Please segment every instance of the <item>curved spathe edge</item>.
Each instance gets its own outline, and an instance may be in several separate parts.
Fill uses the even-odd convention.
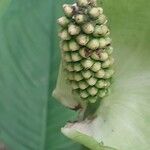
[[[68,123],[65,127],[61,128],[61,131],[64,135],[73,140],[76,142],[77,142],[92,150],[117,150],[117,149],[107,146],[104,145],[103,141],[98,141],[93,137],[90,135],[90,131],[88,127],[90,126],[90,122],[88,121],[81,121],[83,122],[72,123]]]
[[[54,93],[51,95],[63,105],[66,107],[71,108],[69,109],[74,109],[80,104],[76,101],[75,101],[71,100],[73,101],[69,100],[71,101],[66,100],[65,95],[60,91],[56,89],[52,92]]]
[[[73,93],[75,94],[72,94],[72,90],[70,86],[70,82],[69,84],[66,79],[66,74],[64,70],[63,63],[64,62],[61,62],[58,75],[58,79],[57,82],[56,87],[53,92],[52,95],[55,98],[63,105],[68,108],[75,110],[84,109],[87,107],[86,102],[82,101],[79,96],[80,95]]]

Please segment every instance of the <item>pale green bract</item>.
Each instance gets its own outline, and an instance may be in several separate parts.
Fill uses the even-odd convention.
[[[0,0],[0,143],[5,143],[7,150],[88,150],[79,144],[80,143],[93,150],[110,150],[114,149],[121,150],[150,150],[150,109],[149,101],[150,97],[150,63],[149,59],[150,51],[149,37],[150,33],[150,27],[149,14],[150,2],[146,0],[117,0],[113,1],[107,0],[103,0],[104,13],[108,16],[113,42],[116,72],[112,88],[112,93],[102,103],[97,113],[97,117],[89,124],[86,122],[80,122],[71,127],[62,128],[62,132],[73,140],[64,137],[60,132],[60,128],[69,120],[74,120],[77,114],[66,108],[52,98],[50,95],[55,86],[60,56],[58,42],[56,24],[56,19],[62,15],[61,6],[65,3],[73,3],[73,0],[29,0],[31,1],[23,0]],[[72,106],[72,102],[76,106],[77,102],[74,100],[78,97],[73,97],[68,88],[62,81],[61,86],[57,86],[55,93],[64,105]],[[61,76],[60,81],[65,78]],[[78,143],[72,141],[75,139]],[[79,126],[86,128],[83,129]]]

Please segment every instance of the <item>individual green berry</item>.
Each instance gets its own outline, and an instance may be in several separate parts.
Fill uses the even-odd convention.
[[[110,45],[112,41],[111,38],[107,37],[105,38],[106,42],[106,45]]]
[[[85,34],[80,34],[76,37],[76,41],[79,42],[77,43],[83,46],[85,46],[89,41],[89,36],[88,36]]]
[[[89,93],[88,92],[84,90],[85,91],[81,90],[80,93],[80,97],[84,99],[88,97],[89,95]]]
[[[88,42],[87,47],[92,50],[95,50],[99,48],[100,44],[98,43],[100,43],[98,39],[92,38],[94,39],[92,39]]]
[[[104,80],[98,80],[95,86],[100,89],[105,87],[105,85],[106,85]]]
[[[80,7],[87,7],[89,3],[89,0],[77,0],[77,5]]]
[[[96,78],[92,77],[91,77],[85,81],[87,81],[87,82],[90,86],[94,86],[96,84],[97,80]]]
[[[98,72],[101,68],[101,63],[99,62],[95,62],[91,68],[92,71],[94,72]]]
[[[62,27],[66,27],[69,23],[70,22],[68,18],[64,16],[62,17],[57,20],[58,24]]]
[[[111,85],[110,81],[107,81],[106,79],[105,84],[105,88],[107,88]]]
[[[82,77],[81,73],[77,73],[79,72],[75,73],[74,74],[74,80],[79,82],[80,81],[83,79],[83,75]]]
[[[82,58],[78,52],[72,52],[71,54],[71,58],[73,62],[76,62],[81,60]]]
[[[69,46],[67,41],[63,41],[62,43],[61,41],[60,48],[65,52],[69,51]]]
[[[114,72],[114,70],[113,69],[109,69],[105,71],[105,75],[104,78],[107,79],[111,78],[113,76]]]
[[[93,24],[89,22],[89,23],[84,24],[82,27],[83,32],[87,34],[92,34],[94,31],[94,25]]]
[[[110,57],[108,58],[110,59],[108,59],[102,63],[102,68],[107,68],[113,65],[114,63],[114,58]]]
[[[100,60],[100,56],[99,55],[96,51],[92,53],[91,58],[95,60]]]
[[[101,89],[103,90],[99,90],[98,95],[101,99],[102,98],[106,96],[107,92],[105,89]]]
[[[68,32],[68,31],[64,29],[65,30],[63,30],[59,33],[59,37],[63,40],[70,40],[71,38],[71,37]]]
[[[78,35],[79,34],[81,30],[80,27],[74,24],[70,24],[68,27],[68,33],[73,36],[74,35]]]
[[[113,52],[113,47],[110,46],[106,48],[105,50],[110,56]]]
[[[101,14],[96,21],[96,24],[102,25],[100,24],[106,24],[107,23],[107,19],[105,15],[103,14]]]
[[[95,103],[97,100],[97,96],[94,97],[92,95],[90,98],[89,96],[87,100],[91,103]]]
[[[102,34],[102,29],[100,25],[96,25],[94,30],[93,35],[96,37],[100,37]]]
[[[74,51],[76,51],[80,49],[80,47],[78,43],[74,40],[70,40],[72,41],[69,41],[69,50]]]
[[[86,59],[81,62],[82,66],[86,69],[89,69],[93,66],[94,62],[94,61],[90,59]]]
[[[96,25],[95,28],[93,35],[96,37],[105,36],[109,31],[108,27],[105,25]]]
[[[63,10],[65,15],[70,18],[71,17],[73,16],[74,11],[72,6],[67,4],[64,4],[63,6]]]
[[[88,93],[92,96],[94,96],[98,93],[98,89],[94,87],[90,87],[87,89]]]
[[[71,63],[67,63],[65,66],[66,70],[68,70],[70,72],[74,71],[74,65]]]
[[[71,56],[72,55],[68,52],[66,52],[66,54],[65,52],[63,57],[66,62],[71,62],[72,61]]]
[[[97,73],[96,71],[95,77],[99,78],[103,78],[105,75],[105,71],[101,69],[101,71],[100,69]]]
[[[90,0],[90,5],[93,6],[97,6],[97,0]]]
[[[76,71],[77,72],[82,70],[83,68],[83,67],[80,62],[78,62],[74,64],[74,71]]]
[[[100,14],[103,14],[103,8],[102,7],[98,7]]]
[[[100,38],[99,43],[99,48],[105,48],[107,44],[107,42],[105,38]]]
[[[83,79],[88,79],[92,76],[92,72],[89,70],[84,70],[81,72],[83,77],[85,78]]]
[[[78,86],[78,83],[76,81],[72,81],[71,84],[71,85],[74,91],[75,90],[79,88]]]
[[[107,68],[111,66],[111,61],[108,59],[102,63],[102,68]]]
[[[82,23],[86,22],[87,19],[85,15],[83,14],[77,14],[77,16],[76,14],[74,18],[76,23],[79,24],[84,24]]]
[[[79,54],[84,58],[86,58],[86,49],[87,48],[83,47],[79,50]]]
[[[106,61],[108,58],[109,57],[107,53],[106,52],[102,52],[101,54],[100,52],[100,61]]]
[[[79,87],[81,90],[85,90],[89,85],[86,83],[88,82],[82,81],[79,82]]]
[[[71,71],[70,73],[69,71],[68,78],[70,81],[73,80],[74,80],[74,75]]]
[[[88,13],[91,18],[96,19],[100,16],[102,10],[101,10],[97,7],[91,7],[88,12]]]

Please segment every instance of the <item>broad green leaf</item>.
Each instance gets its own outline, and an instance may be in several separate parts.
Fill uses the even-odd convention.
[[[3,15],[8,8],[10,3],[11,3],[11,0],[0,0],[0,17]]]
[[[98,116],[91,121],[87,120],[73,124],[65,126],[62,130],[63,133],[70,138],[81,143],[94,150],[97,149],[97,144],[101,141],[107,146],[115,148],[119,150],[146,150],[150,149],[150,127],[149,129],[150,121],[150,105],[149,101],[150,93],[150,68],[149,70],[150,62],[149,58],[150,54],[149,34],[150,32],[149,9],[150,3],[145,0],[143,1],[137,0],[136,2],[131,0],[123,1],[124,0],[112,1],[104,0],[103,4],[105,12],[110,20],[110,24],[115,51],[114,56],[116,60],[115,69],[116,67],[116,73],[113,85],[112,92],[107,98],[102,101],[98,110],[96,114]],[[65,89],[66,92],[68,90],[61,86],[61,89]],[[69,100],[67,95],[65,100]],[[101,150],[101,146],[99,146],[98,150]],[[91,142],[93,138],[96,140]],[[59,81],[58,86],[59,88]],[[93,144],[91,147],[92,142]]]

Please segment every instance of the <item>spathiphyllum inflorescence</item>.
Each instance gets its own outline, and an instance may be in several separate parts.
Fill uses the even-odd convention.
[[[64,16],[58,19],[58,23],[61,27],[59,34],[60,39],[61,37],[60,46],[62,52],[62,56],[63,64],[65,69],[63,70],[67,72],[67,79],[70,83],[70,88],[71,86],[73,92],[75,92],[79,95],[82,100],[86,100],[87,102],[94,103],[99,100],[108,95],[112,80],[112,77],[114,73],[112,66],[114,62],[114,58],[112,56],[113,49],[111,45],[111,40],[109,36],[110,31],[107,25],[107,17],[103,13],[103,9],[97,6],[96,0],[78,0],[74,5],[66,4],[63,5]]]

